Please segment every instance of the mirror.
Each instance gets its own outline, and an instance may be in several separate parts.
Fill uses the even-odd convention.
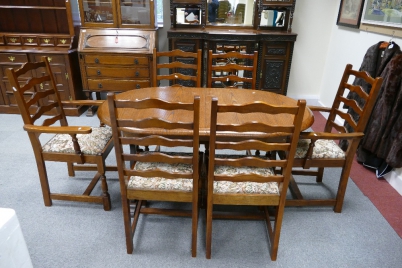
[[[176,9],[176,24],[184,24],[199,25],[201,22],[201,9],[197,7],[189,7],[185,8],[183,7],[179,7],[177,8]]]
[[[227,25],[229,24],[233,26],[253,26],[254,14],[254,8],[255,0],[207,0],[207,12],[206,10],[207,24],[210,25]]]
[[[261,12],[261,15],[260,26],[271,27],[284,27],[285,25],[286,15],[286,11],[284,10],[276,10],[266,9]]]

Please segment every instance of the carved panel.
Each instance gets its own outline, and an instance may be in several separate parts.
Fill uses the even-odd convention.
[[[186,52],[196,52],[196,44],[194,43],[189,43],[177,42],[175,48],[175,49],[179,49]]]
[[[284,66],[285,68],[285,62],[281,61],[265,60],[264,64],[265,66],[265,72],[263,84],[263,88],[266,89],[281,89],[282,85]]]
[[[177,68],[177,72],[182,74],[187,75],[195,76],[196,74],[194,69],[191,69]],[[177,83],[184,86],[189,87],[195,87],[195,81],[185,80],[178,80]],[[196,64],[196,60],[193,58],[177,58],[176,60],[184,63],[191,64]]]

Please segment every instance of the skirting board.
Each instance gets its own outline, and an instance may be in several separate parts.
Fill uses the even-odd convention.
[[[401,195],[402,195],[402,168],[395,168],[389,173],[384,176],[384,177],[393,188]]]
[[[401,195],[402,195],[402,168],[396,168],[398,169],[394,169],[390,172],[384,176],[384,177],[393,188]],[[320,106],[324,106],[319,100],[318,96],[292,96],[288,96],[295,99],[306,99],[308,105]],[[343,124],[343,120],[339,118],[336,118],[336,121],[338,121],[338,123]],[[323,118],[328,118],[328,113],[320,113],[325,117]]]

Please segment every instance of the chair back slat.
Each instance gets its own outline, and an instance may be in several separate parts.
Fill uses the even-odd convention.
[[[306,104],[304,100],[299,100],[297,105],[293,107],[277,107],[277,109],[268,104],[263,102],[232,106],[223,105],[219,105],[217,98],[212,98],[211,117],[210,144],[208,184],[212,184],[214,177],[213,171],[215,166],[222,165],[237,167],[245,166],[250,167],[267,167],[281,167],[289,180],[293,158],[297,145],[298,136],[300,132],[301,124]],[[234,125],[236,124],[218,122],[224,118],[226,113],[235,111],[239,114],[248,113],[252,113],[256,111],[253,107],[259,107],[258,112],[264,111],[265,112],[273,111],[283,113],[287,113],[294,118],[294,122],[292,126],[278,124],[276,125],[269,125],[265,122],[257,122]],[[239,157],[238,155],[228,156],[223,159],[220,157],[215,157],[215,151],[218,149],[227,149],[241,151],[263,150],[276,151],[284,151],[289,157],[283,160],[279,160],[250,155],[246,157]],[[267,138],[259,140],[251,139],[246,135],[242,135],[235,141],[217,140],[216,136],[217,132],[221,130],[239,132],[239,133],[250,132],[260,132],[266,134]],[[266,176],[264,180],[268,182],[271,180],[270,176]],[[232,180],[232,176],[227,176],[228,181]],[[238,180],[243,175],[236,174]],[[286,188],[288,183],[283,181]]]
[[[169,178],[178,178],[177,172],[172,171],[155,169],[154,171],[138,170],[135,169],[136,163],[159,163],[179,165],[182,164],[192,165],[193,172],[186,175],[186,178],[192,178],[194,183],[198,183],[199,170],[198,166],[199,160],[199,132],[200,100],[200,96],[195,96],[193,103],[171,102],[152,98],[134,101],[121,100],[113,93],[108,93],[108,103],[115,145],[116,156],[122,190],[126,187],[122,184],[125,180],[124,176],[132,176],[133,173],[136,176],[151,177],[158,176]],[[169,113],[175,114],[176,111],[183,110],[190,111],[192,115],[185,118],[180,118],[173,116],[168,120],[164,120],[157,118],[152,118],[133,120],[128,120],[121,117],[126,109],[134,109],[139,113],[151,109],[158,109],[165,113]],[[141,134],[135,130],[142,130],[146,129],[150,131],[154,130],[165,131],[177,129],[186,129],[188,135],[184,135],[178,138],[172,137],[167,138],[157,132],[149,134]],[[122,145],[141,146],[157,147],[162,146],[167,150],[143,152],[139,150],[130,150]],[[175,154],[175,148],[182,148],[186,147],[191,154],[187,156],[179,156]],[[127,165],[128,160],[133,164]]]
[[[158,152],[149,152],[146,154],[123,154],[124,160],[127,161],[132,161],[149,162],[153,161],[158,162],[163,162],[168,163],[170,164],[175,163],[179,160],[184,163],[191,164],[192,156],[173,155],[169,155],[164,153]]]
[[[261,141],[255,140],[252,140],[248,141],[244,141],[233,143],[222,142],[222,143],[218,141],[215,143],[215,148],[218,149],[228,149],[247,150],[251,147],[256,149],[254,150],[273,151],[274,149],[279,150],[288,151],[289,149],[290,144],[286,143],[266,143]]]
[[[249,174],[245,175],[235,175],[231,176],[231,181],[234,182],[253,182],[262,183],[267,182],[267,180],[265,176],[257,175],[259,174]],[[272,175],[274,176],[270,176],[270,178],[269,182],[274,182],[281,183],[284,179],[284,177],[279,175]],[[227,181],[227,176],[224,176],[216,175],[214,180],[217,181]]]
[[[137,137],[122,137],[121,139],[121,143],[127,145],[134,145],[145,146],[154,145],[170,147],[179,146],[189,147],[193,146],[193,142],[190,140],[182,139],[184,140],[176,139],[170,139],[163,137],[157,136],[153,136],[155,137],[149,136],[151,137],[143,137],[145,138]]]
[[[171,51],[159,52],[154,47],[153,54],[153,65],[154,69],[153,80],[153,86],[159,86],[162,81],[168,81],[170,86],[201,87],[201,70],[202,56],[201,49],[198,49],[197,52],[187,52],[177,49]],[[162,60],[168,61],[168,63],[161,63]]]
[[[67,126],[67,122],[55,81],[52,79],[53,75],[47,57],[43,56],[40,62],[26,62],[22,67],[17,70],[12,69],[8,69],[7,72],[12,89],[13,89],[15,98],[21,113],[24,123],[34,125],[36,121],[44,115],[52,114],[55,115],[52,119],[43,121],[42,126],[47,126],[59,123],[62,126]],[[27,81],[22,75],[30,74],[30,77]]]
[[[278,160],[266,159],[255,157],[254,157],[248,156],[250,157],[234,158],[227,158],[229,159],[221,158],[216,158],[215,161],[216,165],[222,165],[238,167],[250,166],[263,168],[264,167],[284,167],[288,163],[284,160]]]
[[[185,173],[172,173],[162,170],[154,169],[156,170],[148,171],[135,171],[130,169],[126,169],[125,171],[124,169],[124,175],[127,176],[136,176],[148,178],[157,178],[178,179],[193,179],[193,174]]]
[[[348,64],[346,67],[337,91],[331,110],[329,114],[327,123],[324,129],[325,132],[330,132],[334,129],[343,134],[343,122],[336,121],[336,116],[340,116],[347,123],[348,127],[346,127],[347,132],[363,132],[369,118],[383,80],[381,77],[373,78],[365,71],[357,71],[352,69],[352,65]],[[365,83],[370,84],[371,88],[369,93],[364,91],[361,86],[351,84],[347,81],[351,80],[351,77],[359,78],[363,79]],[[361,99],[362,105],[358,105],[354,99],[349,99],[343,95],[347,93],[344,89],[348,89],[352,92],[356,93]],[[344,106],[349,107],[348,113],[341,112]],[[355,113],[352,117],[351,112]],[[352,118],[358,118],[356,120]],[[339,125],[336,128],[335,125]]]
[[[207,87],[223,87],[248,88],[255,89],[256,83],[256,77],[258,56],[258,52],[255,50],[253,54],[242,53],[238,51],[231,51],[224,53],[214,53],[209,49],[208,56],[207,81]]]
[[[123,120],[119,121],[118,125],[119,129],[121,127],[143,128],[150,128],[154,127],[158,128],[173,129],[179,128],[186,129],[192,129],[193,125],[192,121],[188,123],[178,122],[172,122],[161,119],[155,118],[148,118],[146,119],[136,121],[132,120]]]

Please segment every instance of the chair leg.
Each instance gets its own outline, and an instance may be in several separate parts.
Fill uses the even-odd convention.
[[[126,199],[128,198],[122,194],[122,206],[124,225],[126,238],[126,242],[127,254],[132,254],[133,252],[133,233],[131,223],[130,203],[130,200]],[[136,208],[137,211],[138,206],[138,202]]]
[[[39,176],[42,192],[43,197],[45,206],[52,206],[52,202],[50,194],[50,190],[48,178],[46,168],[45,162],[40,159],[40,161],[37,160],[37,165]]]
[[[346,166],[348,167],[344,167],[343,171],[342,169],[341,177],[339,183],[336,199],[336,202],[334,208],[334,212],[339,213],[341,213],[344,199],[349,178],[350,171],[351,167],[351,165]]]
[[[101,175],[101,184],[103,200],[103,206],[105,211],[110,211],[111,209],[111,204],[110,195],[108,192],[108,187],[106,179],[107,178],[103,175]]]
[[[207,204],[207,208],[206,213],[207,214],[206,221],[206,257],[207,259],[211,259],[211,252],[212,234],[212,213],[213,207],[212,202],[208,202]]]
[[[73,177],[75,176],[74,165],[73,163],[67,163],[68,173],[69,176]]]
[[[324,170],[324,168],[318,168],[317,171],[316,182],[322,182]]]
[[[106,167],[105,160],[103,159],[97,161],[97,167],[98,175],[100,175],[101,185],[102,194],[102,198],[103,206],[105,211],[110,211],[111,209],[111,205],[110,196],[108,192],[108,187],[106,178],[105,173],[106,172],[105,165]]]
[[[196,257],[197,251],[197,240],[198,222],[198,216],[199,212],[198,203],[198,197],[194,203],[193,201],[192,210],[193,210],[192,213],[192,257]]]
[[[281,230],[282,222],[284,210],[284,206],[278,206],[276,210],[275,217],[275,221],[272,228],[272,226],[270,222],[269,215],[270,214],[266,213],[267,226],[269,224],[272,229],[267,231],[271,234],[270,240],[271,244],[271,260],[276,262],[278,250],[280,234]],[[265,211],[268,212],[268,210]]]

